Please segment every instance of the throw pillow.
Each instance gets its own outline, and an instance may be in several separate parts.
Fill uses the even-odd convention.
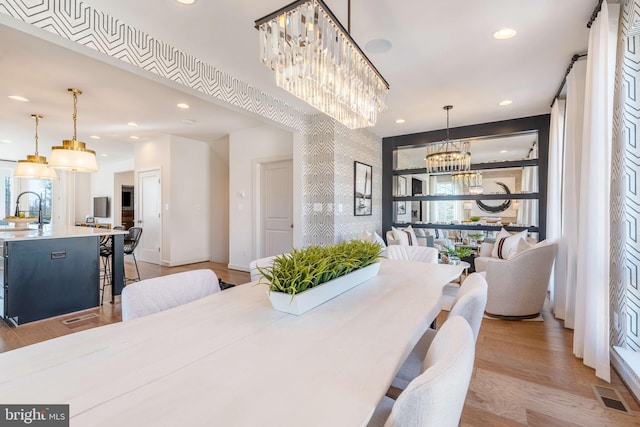
[[[373,233],[374,235],[374,241],[380,244],[382,248],[386,248],[387,245],[381,236],[377,234],[378,233],[374,231]]]
[[[394,240],[397,240],[399,245],[408,246],[409,246],[408,234],[401,230],[394,227],[392,227],[392,232]]]
[[[364,231],[361,237],[361,240],[369,242],[375,241],[375,239],[373,233],[368,231]]]
[[[410,225],[403,229],[399,229],[392,227],[394,239],[399,241],[400,245],[411,246],[419,246],[418,241],[415,233],[411,225]]]
[[[526,240],[527,234],[527,229],[513,235],[503,228],[502,228],[496,237],[494,246],[491,255],[492,257],[502,259],[508,259],[512,257],[517,253],[518,245],[520,240]]]
[[[424,229],[420,228],[416,229],[414,231],[417,237],[426,237],[426,235]]]

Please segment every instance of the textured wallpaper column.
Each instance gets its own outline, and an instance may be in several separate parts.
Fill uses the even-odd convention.
[[[640,351],[640,284],[638,280],[638,272],[640,265],[640,230],[638,229],[640,217],[640,141],[638,134],[640,123],[640,92],[637,87],[640,82],[640,0],[626,0],[621,4],[622,12],[620,23],[618,58],[616,66],[615,99],[613,133],[611,206],[611,254],[610,287],[611,315],[610,328],[611,344]],[[620,327],[614,322],[617,316]]]
[[[302,239],[304,246],[330,244],[334,242],[334,219],[333,214],[334,192],[334,122],[320,115],[309,116],[307,123],[307,138],[302,151],[303,162],[301,166],[303,179],[302,188],[302,204],[303,226]]]
[[[382,140],[364,129],[356,130],[350,130],[340,125],[336,125],[334,189],[335,193],[335,208],[334,243],[361,237],[363,231],[376,231],[381,234],[382,224]],[[354,161],[358,161],[372,166],[372,216],[354,216]]]

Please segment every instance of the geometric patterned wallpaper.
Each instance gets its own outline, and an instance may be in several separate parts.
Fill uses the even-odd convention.
[[[350,131],[334,121],[320,114],[308,115],[271,96],[176,48],[87,5],[78,0],[0,0],[0,13],[46,31],[197,91],[223,102],[261,116],[303,134],[306,140],[302,148],[303,244],[328,244],[358,236],[364,230],[381,230],[381,139],[364,130]],[[366,217],[353,217],[353,160],[373,165],[374,186],[373,215]]]
[[[224,102],[251,112],[298,131],[304,131],[305,119],[304,113],[265,93],[178,49],[85,4],[77,0],[0,0],[0,14],[4,14],[127,63],[185,86]]]
[[[333,120],[319,114],[311,116],[307,126],[307,141],[303,150],[303,214],[306,227],[303,233],[303,244],[329,244],[360,237],[363,231],[376,231],[381,234],[382,222],[381,216],[382,200],[382,152],[381,139],[364,130],[350,130]],[[372,166],[372,216],[354,216],[354,164],[355,160]]]
[[[610,330],[611,344],[640,352],[640,284],[639,279],[640,257],[640,141],[638,133],[640,129],[640,91],[638,87],[640,83],[640,0],[628,0],[620,4],[622,8],[616,75],[614,103],[611,202],[611,255],[610,288],[611,313]]]

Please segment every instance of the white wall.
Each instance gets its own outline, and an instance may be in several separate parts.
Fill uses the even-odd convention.
[[[170,239],[171,255],[170,259],[166,259],[167,265],[174,266],[210,260],[209,229],[210,214],[209,165],[209,145],[203,142],[172,136],[170,153],[171,169],[171,176],[169,182],[165,181],[163,186],[170,186],[171,200],[169,207],[171,214],[169,221],[165,221],[164,225],[168,225]]]
[[[161,169],[161,199],[162,212],[161,261],[163,265],[172,266],[210,260],[209,237],[210,233],[209,220],[210,213],[209,202],[209,146],[205,143],[174,136],[166,136],[150,141],[136,144],[135,159],[136,184],[138,179],[138,173],[144,170]]]
[[[229,260],[229,137],[226,136],[210,143],[209,142],[210,152],[210,238],[210,247],[211,261],[228,264]]]
[[[57,171],[58,175],[68,174],[68,181],[64,184],[71,186],[69,192],[74,191],[75,195],[69,194],[74,200],[74,222],[84,222],[87,216],[93,216],[93,197],[109,197],[109,207],[110,211],[109,218],[96,218],[96,222],[114,224],[115,212],[119,213],[120,205],[120,187],[115,186],[114,174],[123,171],[133,171],[133,159],[118,163],[105,165],[100,165],[98,171],[94,173],[68,172]],[[73,189],[73,183],[75,180],[75,189]]]
[[[293,137],[292,133],[268,126],[261,126],[231,133],[229,137],[229,248],[229,268],[248,271],[249,262],[255,257],[253,208],[254,198],[254,167],[256,163],[293,158]]]

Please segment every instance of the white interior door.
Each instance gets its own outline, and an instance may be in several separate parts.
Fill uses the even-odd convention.
[[[263,245],[262,256],[268,256],[290,252],[293,244],[293,189],[292,176],[293,165],[292,160],[264,163],[261,169],[262,226],[263,234],[262,239]]]
[[[143,232],[137,249],[138,253],[138,260],[160,265],[161,261],[161,192],[160,169],[141,172],[139,173],[138,180],[138,206],[136,210],[137,218],[136,225],[143,228]]]

